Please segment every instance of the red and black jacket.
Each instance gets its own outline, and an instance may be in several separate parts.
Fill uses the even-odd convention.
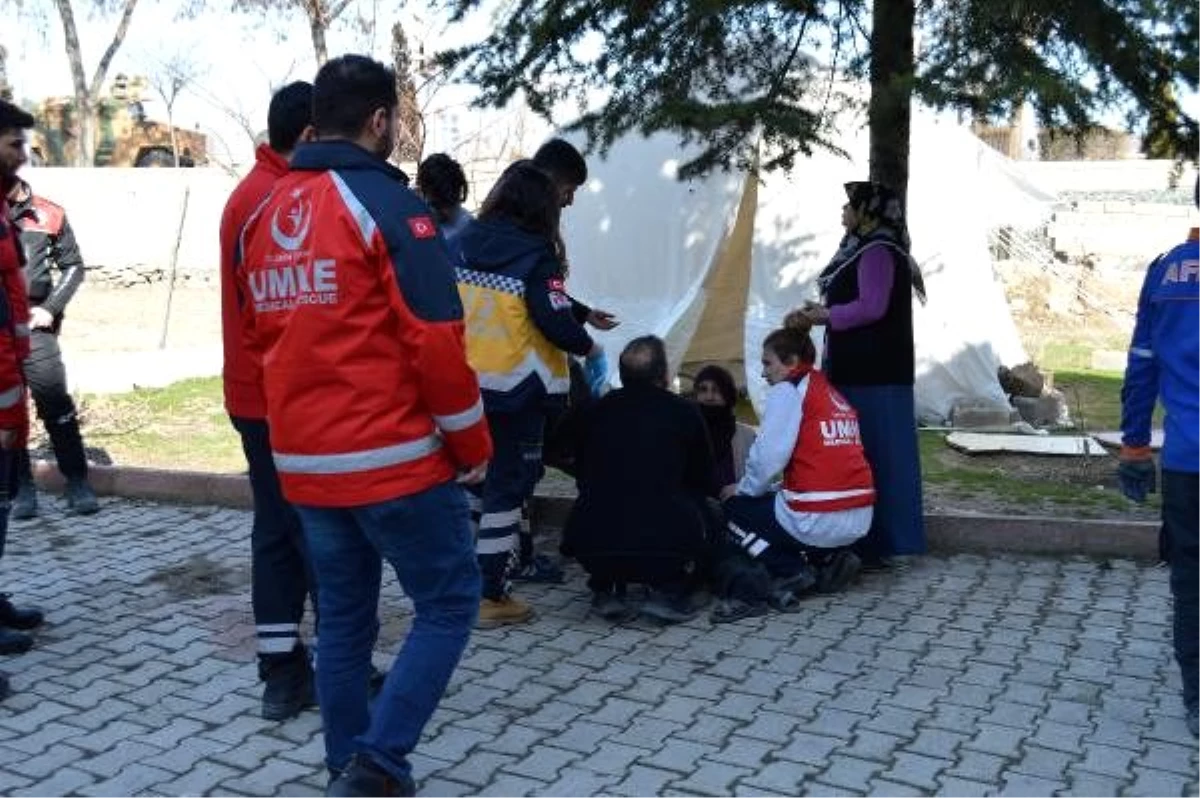
[[[30,304],[48,310],[59,322],[67,305],[85,278],[85,266],[72,229],[62,207],[32,192],[28,184],[24,184],[25,199],[11,204],[11,217],[20,232],[20,240],[25,258],[25,277]],[[55,268],[61,273],[58,280],[53,279]]]

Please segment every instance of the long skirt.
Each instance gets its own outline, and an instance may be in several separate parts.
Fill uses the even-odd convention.
[[[914,393],[912,385],[838,385],[837,388],[857,411],[865,453],[872,470],[877,497],[872,525],[868,533],[854,548],[865,561],[876,561],[882,557],[924,553],[926,549],[923,513],[920,461],[916,430]]]

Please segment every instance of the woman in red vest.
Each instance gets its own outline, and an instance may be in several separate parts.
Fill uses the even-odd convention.
[[[761,428],[748,456],[743,477],[722,495],[733,542],[750,558],[764,566],[771,579],[770,602],[779,608],[788,609],[800,595],[814,587],[823,592],[841,591],[857,574],[861,563],[848,547],[864,535],[871,526],[875,493],[871,472],[863,453],[856,412],[814,366],[816,354],[807,322],[798,316],[765,338],[762,355],[763,377],[769,384]],[[741,608],[745,615],[763,607]]]

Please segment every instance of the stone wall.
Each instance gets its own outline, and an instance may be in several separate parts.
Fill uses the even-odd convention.
[[[1196,175],[1195,164],[1180,166],[1171,161],[1153,160],[1030,162],[1019,164],[1023,173],[1031,182],[1059,198],[1047,233],[1054,251],[1059,258],[1105,268],[1134,268],[1142,266],[1156,255],[1180,242],[1196,218],[1192,201]]]
[[[1018,164],[1022,173],[1035,184],[1052,194],[1092,193],[1103,192],[1134,193],[1183,191],[1188,200],[1198,172],[1194,164],[1189,164],[1179,170],[1174,161],[1129,159],[1114,161],[1058,161],[1022,162]]]
[[[1158,254],[1182,242],[1193,217],[1193,209],[1187,206],[1169,204],[1110,201],[1096,202],[1074,202],[1069,209],[1056,211],[1049,228],[1049,235],[1056,253],[1069,259],[1085,261],[1100,266],[1142,266]]]
[[[218,228],[223,207],[238,179],[218,168],[172,169],[101,168],[89,169],[44,167],[23,169],[22,175],[33,185],[35,191],[65,208],[90,271],[89,281],[121,287],[162,281],[169,276],[178,241],[177,281],[205,283],[216,279],[219,265]]]
[[[160,282],[168,278],[178,238],[177,282],[205,284],[216,280],[219,258],[217,231],[224,204],[238,178],[220,169],[28,168],[23,173],[39,193],[66,207],[94,282],[120,287]],[[1022,162],[1019,169],[1035,184],[1065,200],[1048,232],[1060,257],[1087,260],[1102,265],[1133,265],[1179,241],[1189,222],[1191,187],[1197,174],[1193,165],[1181,171],[1172,187],[1173,162],[1132,160],[1109,162]],[[501,163],[471,164],[472,191],[468,206],[479,203],[500,171]],[[1137,198],[1162,194],[1169,202],[1144,202]],[[405,164],[407,173],[415,176],[415,165]],[[1088,200],[1088,195],[1103,195],[1103,200]]]

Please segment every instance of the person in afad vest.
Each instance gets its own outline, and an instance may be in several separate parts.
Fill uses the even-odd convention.
[[[731,540],[717,572],[718,594],[724,598],[713,611],[713,621],[721,622],[766,612],[769,606],[784,611],[794,608],[801,596],[811,591],[836,592],[843,589],[858,575],[861,563],[849,547],[865,535],[871,526],[875,493],[872,474],[863,451],[856,412],[815,366],[816,354],[805,319],[794,315],[786,326],[771,333],[764,339],[762,356],[763,376],[769,385],[759,434],[750,450],[742,479],[721,492]],[[772,483],[781,474],[782,485]]]

